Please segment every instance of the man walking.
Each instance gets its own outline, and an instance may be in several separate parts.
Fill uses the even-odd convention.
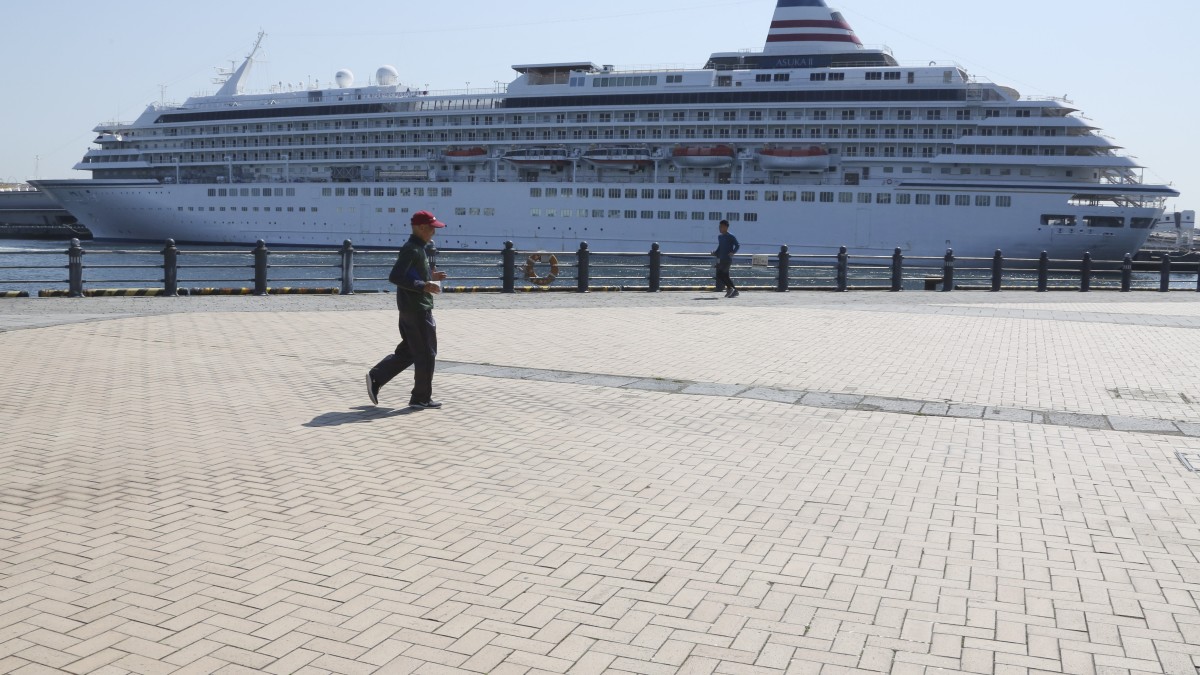
[[[724,284],[726,288],[725,298],[737,297],[739,293],[730,276],[730,270],[732,263],[732,256],[740,250],[740,245],[735,236],[729,233],[729,222],[725,220],[720,220],[719,227],[718,248],[711,253],[717,257],[716,274],[717,281]]]
[[[434,270],[430,263],[426,248],[433,238],[436,229],[446,227],[431,213],[419,210],[411,219],[412,235],[400,250],[398,258],[389,276],[389,281],[397,286],[397,300],[401,341],[394,351],[372,368],[366,376],[367,393],[372,403],[378,405],[378,393],[381,388],[409,366],[414,366],[414,383],[409,402],[410,407],[430,409],[442,407],[441,403],[432,399],[432,380],[437,350],[436,323],[433,316],[433,295],[441,293],[440,281],[446,279],[446,273]]]

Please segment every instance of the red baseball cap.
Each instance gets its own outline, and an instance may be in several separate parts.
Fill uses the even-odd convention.
[[[436,228],[441,228],[446,227],[446,224],[436,219],[434,215],[427,211],[419,211],[414,213],[411,220],[412,225],[431,225]]]

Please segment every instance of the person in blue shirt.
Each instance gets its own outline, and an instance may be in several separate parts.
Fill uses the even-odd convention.
[[[366,374],[366,384],[368,395],[373,404],[378,404],[378,393],[381,388],[410,365],[414,367],[414,383],[409,402],[410,407],[430,409],[440,408],[442,404],[432,399],[432,381],[437,351],[436,323],[433,316],[433,295],[441,293],[440,281],[447,278],[446,272],[436,271],[430,261],[429,246],[436,229],[446,226],[427,211],[418,211],[411,218],[412,235],[400,250],[398,258],[389,276],[389,281],[397,286],[397,304],[399,311],[399,330],[402,340],[393,353],[388,355]]]
[[[725,220],[720,220],[719,227],[718,248],[711,253],[717,257],[716,274],[717,281],[724,284],[726,289],[725,298],[738,297],[739,293],[730,276],[730,270],[732,263],[732,256],[740,250],[740,245],[735,236],[729,233],[729,222]]]

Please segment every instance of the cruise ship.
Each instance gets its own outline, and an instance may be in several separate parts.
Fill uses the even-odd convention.
[[[35,181],[101,239],[140,241],[318,246],[396,247],[407,239],[409,213],[429,209],[452,226],[438,234],[442,249],[498,250],[511,240],[518,250],[572,251],[585,241],[596,252],[648,250],[654,242],[667,252],[710,252],[719,220],[729,220],[746,253],[829,253],[844,245],[855,255],[942,256],[950,248],[959,256],[1034,258],[1044,251],[1057,259],[1118,259],[1139,249],[1175,189],[1143,182],[1139,165],[1063,99],[1024,97],[1014,89],[974,77],[958,65],[901,65],[887,48],[865,47],[844,17],[821,0],[778,0],[762,50],[713,53],[701,69],[624,70],[585,61],[515,65],[515,80],[490,92],[433,92],[402,84],[396,68],[381,66],[368,84],[359,86],[349,70],[338,71],[332,87],[244,94],[243,85],[264,36],[214,94],[190,98],[181,105],[152,104],[134,122],[99,125],[94,146],[74,168],[91,172],[91,179]]]

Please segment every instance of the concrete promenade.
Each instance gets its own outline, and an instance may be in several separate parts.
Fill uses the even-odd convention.
[[[1198,673],[1200,665],[1200,472],[1200,391],[1200,296],[1193,293],[748,293],[729,301],[711,292],[445,295],[438,300],[440,366],[433,385],[443,410],[407,410],[408,372],[382,391],[378,408],[367,401],[362,374],[397,341],[393,296],[0,300],[0,673],[989,673]]]

